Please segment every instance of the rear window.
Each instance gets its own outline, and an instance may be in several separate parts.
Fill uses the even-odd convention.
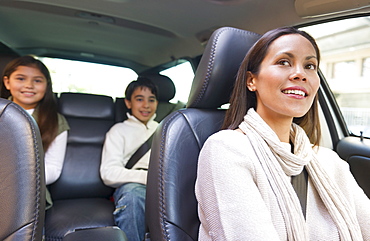
[[[88,93],[112,96],[113,98],[120,97],[124,97],[124,94],[126,87],[129,83],[137,78],[136,72],[128,68],[99,64],[78,61],[66,60],[64,59],[48,58],[43,57],[38,59],[43,62],[48,68],[51,74],[53,86],[53,90],[55,93],[68,92],[73,92]]]
[[[137,79],[137,73],[133,70],[129,68],[120,67],[100,64],[62,59],[42,57],[37,58],[44,63],[48,68],[51,74],[54,93],[70,92],[89,93],[110,96],[114,98],[120,97],[124,97],[124,93],[127,86],[130,82]],[[176,96],[170,101],[174,103],[178,101],[186,103],[188,98],[194,74],[192,67],[189,61],[182,61],[179,64],[160,72],[160,74],[168,76],[174,83],[176,90]]]

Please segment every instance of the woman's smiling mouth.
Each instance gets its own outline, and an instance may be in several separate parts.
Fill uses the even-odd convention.
[[[306,95],[306,93],[304,91],[300,90],[283,90],[282,92],[286,94],[290,94],[299,95],[305,97]]]

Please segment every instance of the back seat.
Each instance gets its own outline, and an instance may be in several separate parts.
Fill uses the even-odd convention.
[[[117,122],[120,122],[127,118],[126,113],[128,110],[124,102],[124,98],[117,98],[115,102],[110,96],[78,93],[62,93],[58,99],[56,94],[60,113],[65,116],[70,126],[67,145],[65,160],[61,176],[57,181],[48,187],[52,196],[54,202],[52,208],[46,211],[45,226],[45,241],[51,241],[62,240],[66,234],[78,229],[87,229],[111,226],[115,226],[113,218],[114,204],[110,198],[112,196],[114,189],[104,185],[100,177],[99,171],[101,159],[101,154],[106,132]],[[162,75],[152,75],[148,76],[158,87],[158,107],[156,120],[160,121],[171,112],[184,107],[185,103],[179,102],[176,104],[168,102],[175,96],[175,87],[171,79]]]
[[[70,126],[65,160],[61,175],[59,179],[49,187],[54,203],[51,209],[47,210],[45,221],[45,240],[62,240],[66,233],[76,229],[92,228],[99,227],[114,226],[113,212],[114,208],[113,202],[109,199],[113,193],[113,189],[104,185],[100,177],[99,171],[101,158],[101,153],[106,133],[114,123],[114,103],[111,97],[99,95],[76,93],[61,93],[59,100],[59,112],[64,115]]]

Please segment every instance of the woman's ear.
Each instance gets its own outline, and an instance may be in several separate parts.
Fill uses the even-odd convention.
[[[248,70],[247,75],[246,84],[248,89],[253,92],[256,91],[255,80],[255,78],[253,74],[249,71]]]
[[[131,101],[125,98],[124,100],[127,108],[130,109],[131,109]]]

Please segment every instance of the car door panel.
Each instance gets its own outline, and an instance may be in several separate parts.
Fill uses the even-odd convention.
[[[350,136],[346,137],[339,141],[336,150],[340,157],[348,162],[350,166],[350,169],[359,185],[360,185],[369,198],[370,196],[370,139],[363,139],[359,137]]]

